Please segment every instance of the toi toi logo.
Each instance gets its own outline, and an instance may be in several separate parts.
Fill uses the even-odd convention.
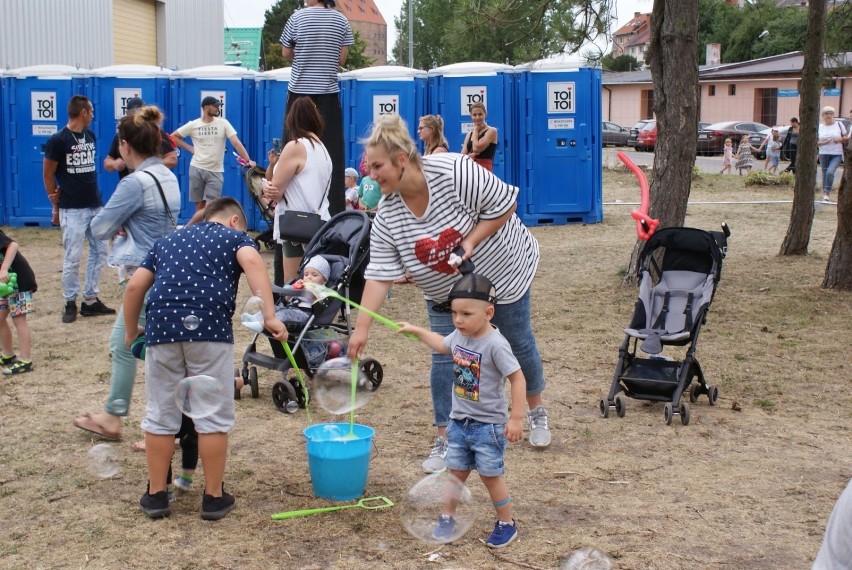
[[[55,103],[52,97],[47,99],[36,99],[35,103],[35,112],[37,120],[53,120],[55,117]]]

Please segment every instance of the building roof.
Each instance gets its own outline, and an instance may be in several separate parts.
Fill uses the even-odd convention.
[[[262,52],[262,28],[224,28],[224,64],[235,64],[240,63],[242,67],[254,70],[259,70],[260,59]]]
[[[635,33],[645,27],[650,27],[651,13],[643,14],[635,11],[633,18],[628,22],[613,33],[613,36],[629,35]]]
[[[351,22],[364,22],[385,25],[386,27],[387,23],[375,4],[374,0],[336,0],[336,9],[346,16]]]

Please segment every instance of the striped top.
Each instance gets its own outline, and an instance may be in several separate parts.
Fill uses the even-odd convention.
[[[384,281],[401,278],[409,272],[429,300],[444,302],[459,274],[448,262],[449,255],[480,220],[496,219],[511,209],[516,202],[518,188],[507,184],[465,156],[454,153],[440,153],[423,157],[423,171],[429,191],[429,203],[423,216],[418,218],[412,214],[398,193],[388,194],[381,203],[371,230],[370,261],[365,271],[365,278]],[[487,277],[495,286],[499,304],[513,303],[522,297],[529,288],[536,271],[539,259],[538,243],[516,214],[512,214],[503,226],[476,247],[471,256],[476,272]]]
[[[297,10],[289,18],[279,40],[282,45],[295,49],[288,89],[291,93],[315,95],[335,93],[339,92],[338,80],[339,58],[342,47],[354,45],[353,33],[346,17],[336,10],[318,6]]]

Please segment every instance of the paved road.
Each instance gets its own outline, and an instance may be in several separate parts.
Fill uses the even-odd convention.
[[[627,147],[605,147],[603,156],[605,165],[612,164],[619,161],[616,156],[616,152],[621,151],[625,153],[635,164],[642,166],[651,166],[655,155],[651,152],[640,152]],[[696,163],[700,170],[710,173],[717,173],[722,170],[723,155],[715,155],[713,156],[700,156],[696,157]],[[765,160],[753,159],[753,171],[764,169]],[[783,170],[790,163],[783,161],[779,165],[779,170]],[[737,169],[732,169],[733,174],[738,174]]]

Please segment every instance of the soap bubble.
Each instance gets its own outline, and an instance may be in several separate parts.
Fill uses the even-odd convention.
[[[250,330],[256,333],[262,333],[264,326],[264,321],[262,313],[263,303],[262,299],[258,296],[251,296],[245,303],[241,316],[241,323]]]
[[[127,413],[128,409],[128,404],[127,400],[121,399],[117,399],[112,402],[112,410],[115,415],[122,415]]]
[[[430,544],[450,543],[459,539],[469,530],[475,518],[474,503],[471,492],[464,483],[449,471],[445,470],[439,473],[433,473],[423,478],[410,489],[402,502],[400,512],[403,525],[407,532],[417,539]],[[445,514],[445,503],[457,502],[453,517],[455,521],[451,528],[445,528],[437,533],[439,517]]]
[[[561,570],[610,570],[612,565],[610,560],[604,553],[586,546],[575,551],[561,566]]]
[[[102,443],[94,446],[88,451],[87,469],[92,476],[103,479],[113,477],[118,473],[119,469],[117,462],[118,454],[116,448],[106,443]]]
[[[229,394],[222,383],[212,377],[204,375],[183,378],[179,383],[175,398],[179,408],[184,415],[194,419],[204,418],[213,414],[221,408]]]
[[[355,374],[355,392],[353,400],[352,390],[353,362],[347,357],[339,357],[323,362],[314,374],[311,384],[312,401],[316,403],[322,408],[332,414],[344,414],[365,405],[372,396],[373,386],[359,365]]]
[[[245,314],[254,315],[262,313],[263,305],[263,301],[261,297],[256,295],[253,295],[247,299],[242,312]]]
[[[200,324],[200,318],[193,314],[185,316],[182,320],[184,328],[190,331],[193,331],[199,328]]]

